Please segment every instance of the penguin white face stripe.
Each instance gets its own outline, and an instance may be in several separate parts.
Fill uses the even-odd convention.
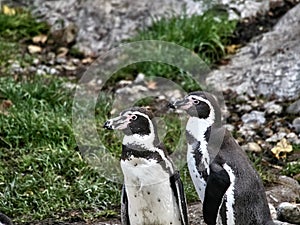
[[[223,166],[224,170],[225,169],[229,176],[230,180],[230,185],[228,189],[225,194],[226,196],[226,203],[225,201],[226,207],[226,214],[227,224],[230,225],[235,225],[234,207],[235,201],[234,190],[236,189],[234,188],[235,182],[235,177],[234,172],[230,166],[225,163]]]

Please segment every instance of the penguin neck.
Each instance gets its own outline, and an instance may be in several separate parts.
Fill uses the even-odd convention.
[[[144,149],[150,150],[154,148],[156,144],[156,140],[155,135],[151,135],[151,133],[148,135],[138,135],[140,134],[125,135],[123,139],[123,145],[128,146],[139,146]]]
[[[210,156],[208,150],[208,142],[211,130],[212,124],[213,126],[213,121],[211,120],[202,119],[197,117],[190,117],[187,124],[186,128],[188,141],[191,146],[194,146],[190,148],[190,153],[192,153],[192,155],[201,155],[201,158],[199,162],[200,163],[207,169],[209,174],[209,172]]]
[[[206,142],[206,143],[208,142],[207,133],[210,132],[210,129],[214,123],[213,124],[213,120],[209,120],[196,117],[190,117],[187,124],[186,128],[187,132],[194,137],[197,141]]]

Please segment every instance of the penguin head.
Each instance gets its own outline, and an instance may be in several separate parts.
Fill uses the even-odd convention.
[[[189,116],[194,117],[195,117],[209,121],[212,125],[212,123],[220,122],[221,118],[221,113],[220,108],[214,96],[206,92],[200,91],[195,91],[197,92],[192,92],[185,96],[183,99],[175,101],[175,102],[170,104],[170,107],[174,109],[181,109],[186,111]]]
[[[154,125],[152,121],[153,116],[151,112],[145,108],[141,107],[134,107],[125,110],[120,113],[120,116],[111,119],[105,122],[104,126],[103,127],[107,129],[114,130],[120,130],[126,135],[134,135],[145,136],[153,134],[154,136]]]

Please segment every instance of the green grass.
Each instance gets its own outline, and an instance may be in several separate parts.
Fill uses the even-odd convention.
[[[18,41],[22,39],[28,39],[35,36],[35,35],[42,34],[47,34],[49,30],[50,26],[45,23],[37,22],[36,20],[30,13],[23,10],[17,10],[17,13],[14,15],[7,15],[0,12],[0,37],[4,38],[11,41]]]
[[[16,74],[10,70],[10,65],[14,62],[19,63],[21,67],[28,67],[32,62],[32,56],[27,53],[22,48],[22,43],[29,41],[33,37],[40,34],[48,34],[50,27],[45,23],[41,22],[37,22],[35,18],[28,12],[20,9],[16,9],[16,15],[7,15],[0,11],[0,71],[0,75]]]
[[[1,99],[10,99],[14,105],[4,114],[0,114],[0,210],[14,218],[18,222],[51,217],[70,210],[80,210],[87,211],[95,209],[105,212],[113,209],[118,205],[120,196],[120,185],[110,182],[99,176],[98,171],[87,163],[76,148],[76,143],[73,135],[71,123],[72,93],[62,86],[62,82],[59,78],[47,79],[36,79],[19,83],[10,78],[0,78],[0,93]]]
[[[162,18],[160,20],[153,18],[153,23],[150,27],[140,30],[138,34],[127,42],[141,41],[146,40],[157,40],[175,43],[190,50],[196,54],[209,66],[215,63],[225,55],[225,47],[230,41],[236,26],[236,21],[229,21],[227,13],[212,9],[200,16],[196,15],[189,17],[186,14],[181,17]],[[195,80],[188,74],[180,68],[173,66],[157,62],[141,62],[129,66],[117,72],[116,76],[107,85],[127,77],[131,79],[139,73],[143,73],[148,76],[161,76],[177,83],[187,91],[199,90],[199,86]],[[179,60],[184,60],[179,57]]]

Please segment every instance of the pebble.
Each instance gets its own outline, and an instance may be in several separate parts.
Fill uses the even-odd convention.
[[[278,218],[279,220],[295,224],[299,224],[300,222],[300,204],[292,204],[288,202],[284,202],[278,205],[277,212]]]
[[[288,134],[287,133],[286,137],[289,142],[293,144],[298,144],[296,145],[300,144],[300,141],[297,135],[293,132],[292,132]]]
[[[298,117],[294,119],[292,123],[293,124],[293,128],[294,128],[296,133],[299,134],[300,134],[300,117]]]
[[[29,53],[32,54],[41,53],[42,52],[42,48],[39,46],[33,45],[29,45],[27,48]]]
[[[241,119],[242,119],[242,120],[245,124],[252,123],[257,123],[261,125],[265,123],[266,121],[265,115],[264,112],[254,110],[249,113],[244,114]]]
[[[262,148],[256,143],[254,142],[250,142],[246,144],[242,146],[241,146],[244,151],[258,153],[262,152]]]
[[[139,73],[136,78],[135,77],[134,83],[140,83],[144,82],[145,78],[145,74],[141,73]]]
[[[57,62],[55,63],[62,64],[66,64],[67,62],[66,58],[64,57],[57,57],[55,61]]]
[[[267,137],[271,137],[274,133],[273,130],[268,127],[265,127],[262,132],[263,135]]]
[[[287,135],[287,133],[283,132],[279,132],[277,133],[276,133],[269,138],[265,140],[268,142],[277,142],[279,141]]]
[[[288,112],[286,113],[295,114],[300,114],[300,99],[296,101],[290,105],[288,107],[286,111]]]
[[[266,110],[266,114],[276,114],[276,115],[281,113],[283,109],[284,108],[280,105],[274,103],[276,102],[273,101],[271,102],[269,102],[265,103],[264,107]]]

